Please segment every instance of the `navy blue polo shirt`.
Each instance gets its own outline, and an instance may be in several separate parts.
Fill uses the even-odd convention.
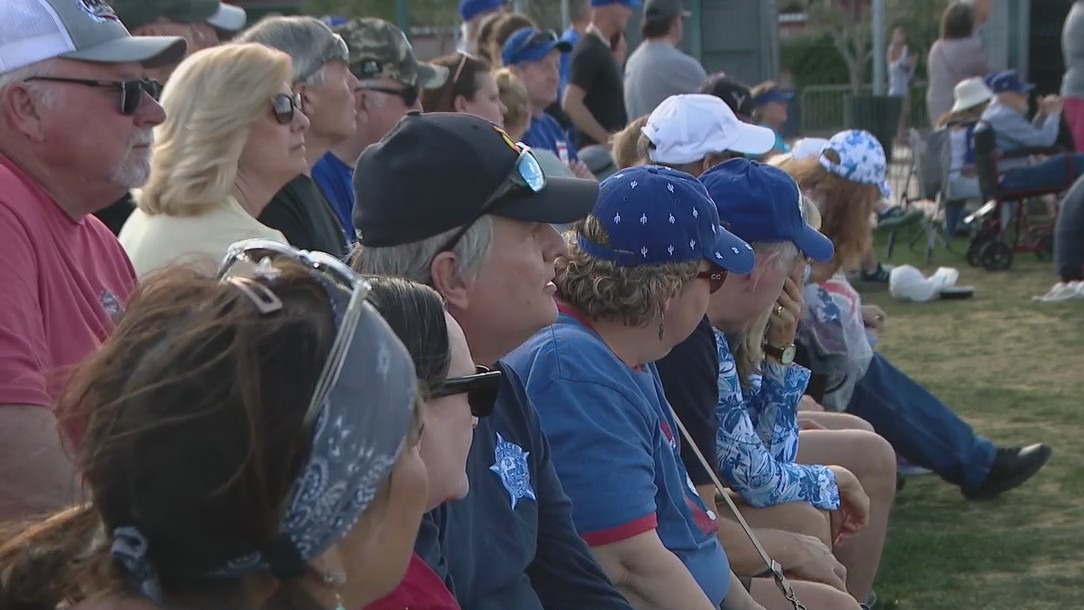
[[[479,421],[466,468],[472,487],[466,499],[447,504],[426,515],[414,550],[442,577],[464,609],[475,610],[632,610],[595,561],[573,525],[570,502],[562,488],[550,458],[550,449],[538,422],[537,413],[526,397],[521,379],[508,367],[497,363],[504,376],[493,413]]]

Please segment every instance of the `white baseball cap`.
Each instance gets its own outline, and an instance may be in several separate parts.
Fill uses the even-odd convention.
[[[222,2],[214,14],[207,19],[207,23],[218,29],[230,32],[238,32],[244,29],[247,22],[247,13],[243,8],[235,6]]]
[[[754,155],[764,154],[775,146],[775,133],[770,129],[741,122],[728,105],[717,96],[705,94],[682,94],[668,97],[652,112],[641,131],[655,146],[649,153],[651,162],[675,165],[696,162],[712,154],[728,151]]]
[[[793,160],[800,160],[810,158],[818,157],[821,153],[829,144],[829,140],[824,138],[810,137],[799,139],[794,145],[791,152]]]
[[[61,58],[103,63],[140,63],[146,67],[155,67],[176,63],[182,59],[186,50],[186,41],[180,37],[132,37],[105,0],[0,0],[0,74],[5,74],[32,64],[54,58]]]

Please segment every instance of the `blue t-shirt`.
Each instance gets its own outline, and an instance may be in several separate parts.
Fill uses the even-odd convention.
[[[678,430],[670,412],[654,364],[634,369],[621,362],[592,329],[568,313],[562,313],[555,324],[542,330],[509,356],[506,362],[525,379],[527,393],[538,408],[541,425],[551,445],[553,462],[561,481],[573,504],[575,525],[589,545],[606,545],[654,530],[667,548],[680,559],[714,605],[722,604],[728,590],[730,570],[727,558],[717,539],[716,516],[705,508],[680,460]]]
[[[325,197],[332,206],[343,229],[348,243],[354,243],[356,239],[353,228],[352,213],[355,201],[352,181],[354,169],[345,163],[332,153],[328,152],[316,163],[312,170],[312,177]]]
[[[550,449],[539,425],[537,413],[526,397],[521,379],[508,367],[497,363],[504,376],[492,415],[479,420],[466,466],[472,489],[466,499],[443,505],[424,518],[414,550],[443,578],[462,608],[473,610],[553,610],[572,609],[633,610],[616,590],[573,527],[570,499],[565,495],[550,458]]]
[[[543,149],[551,151],[566,163],[578,160],[578,155],[566,132],[557,120],[547,113],[532,118],[530,125],[522,140],[526,144],[532,148]],[[562,148],[565,156],[562,158]]]

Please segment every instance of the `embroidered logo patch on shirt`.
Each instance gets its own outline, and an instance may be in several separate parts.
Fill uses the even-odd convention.
[[[490,468],[500,479],[510,497],[511,507],[514,511],[520,499],[526,498],[536,500],[535,493],[531,487],[530,476],[527,461],[529,454],[516,444],[504,440],[501,435],[497,432],[497,441],[494,451],[495,462]]]
[[[100,295],[100,302],[105,312],[113,322],[114,324],[118,323],[123,313],[123,307],[119,299],[110,290],[103,290]]]

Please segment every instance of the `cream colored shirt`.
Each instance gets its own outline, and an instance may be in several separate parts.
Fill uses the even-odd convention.
[[[225,204],[197,216],[149,215],[137,208],[126,221],[119,235],[119,239],[140,278],[151,272],[173,263],[189,265],[208,273],[214,273],[224,257],[228,247],[236,241],[258,238],[288,243],[282,233],[263,224],[249,214],[234,197],[230,197]]]

